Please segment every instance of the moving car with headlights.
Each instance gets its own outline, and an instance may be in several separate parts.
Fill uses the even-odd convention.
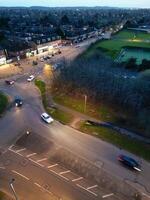
[[[54,120],[51,116],[46,113],[42,113],[41,116],[41,117],[43,120],[44,121],[47,123],[52,123]]]
[[[28,79],[26,80],[29,82],[33,81],[35,78],[35,76],[34,75],[30,75]]]
[[[15,100],[15,106],[17,107],[21,107],[23,104],[23,102],[21,98],[17,97]]]
[[[7,80],[4,82],[8,85],[12,85],[16,82],[13,80]]]
[[[141,167],[137,161],[130,157],[123,155],[119,155],[117,159],[118,159],[118,161],[122,163],[124,165],[128,167],[137,171],[141,171]]]

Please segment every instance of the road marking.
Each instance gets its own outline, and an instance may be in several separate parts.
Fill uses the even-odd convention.
[[[142,195],[148,197],[146,198],[150,198],[150,196],[145,193],[142,193]]]
[[[102,198],[106,198],[114,195],[113,193],[109,193],[111,194],[103,195]]]
[[[52,195],[52,192],[51,192],[43,187],[39,184],[35,182],[34,184],[45,191]]]
[[[75,185],[82,189],[94,195],[95,196],[99,196],[97,194],[91,191],[86,188],[85,188],[79,184],[77,184]]]
[[[80,178],[73,179],[72,182],[78,181],[83,179],[83,177],[78,177]]]
[[[12,150],[12,147],[15,145],[12,145],[7,149]]]
[[[35,161],[38,162],[38,163],[44,161],[48,159],[46,158],[45,158]]]
[[[18,153],[27,149],[25,148],[18,150],[15,152]]]
[[[33,156],[37,154],[38,153],[30,153],[32,154],[28,154],[26,157],[28,158]]]
[[[51,172],[55,174],[68,181],[69,179],[58,173],[53,170],[50,170]]]
[[[41,185],[35,182],[34,184],[39,187],[41,188]]]
[[[0,169],[7,169],[5,167],[1,166],[0,165]]]
[[[70,170],[66,170],[68,171],[64,171],[59,173],[60,175],[65,174],[70,172]]]
[[[32,162],[33,162],[42,167],[43,167],[45,166],[37,162],[30,158],[28,159]]]
[[[57,163],[52,165],[51,165],[46,168],[51,168],[57,166],[58,164]]]
[[[88,190],[98,187],[98,185],[94,185],[89,187],[86,189]]]
[[[29,178],[25,176],[14,170],[12,170],[12,172],[22,177],[27,180],[29,180]]]

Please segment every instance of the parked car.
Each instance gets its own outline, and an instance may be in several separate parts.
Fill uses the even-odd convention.
[[[15,100],[15,106],[17,107],[21,107],[23,104],[23,102],[21,98],[17,97]]]
[[[6,80],[5,83],[9,85],[12,85],[16,82],[13,80]]]
[[[47,123],[52,123],[54,121],[52,117],[46,113],[42,113],[41,116],[42,119]]]
[[[141,167],[137,161],[132,158],[125,155],[119,155],[117,159],[118,159],[118,161],[122,163],[124,165],[128,167],[137,171],[141,171]]]
[[[26,80],[29,82],[33,81],[35,78],[35,76],[34,75],[30,75],[28,79]]]

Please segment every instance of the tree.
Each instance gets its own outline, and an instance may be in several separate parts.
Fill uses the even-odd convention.
[[[65,25],[70,23],[69,19],[67,15],[63,15],[61,19],[61,24]]]
[[[57,28],[56,33],[60,36],[61,36],[62,39],[65,39],[65,34],[61,28],[59,28],[61,27]]]

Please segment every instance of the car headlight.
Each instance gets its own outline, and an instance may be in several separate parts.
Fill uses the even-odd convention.
[[[18,106],[18,103],[16,103],[16,106]]]

